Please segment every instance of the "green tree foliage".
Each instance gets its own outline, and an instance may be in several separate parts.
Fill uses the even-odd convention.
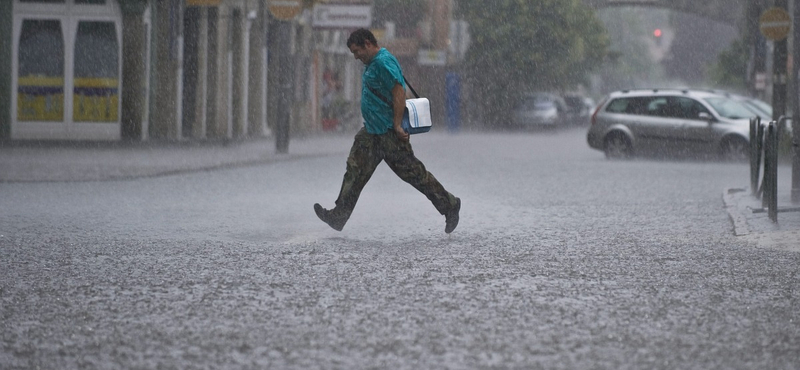
[[[740,39],[735,41],[726,49],[719,54],[716,62],[710,66],[710,81],[712,85],[736,91],[742,91],[746,90],[746,83],[747,69],[749,54],[745,41]]]
[[[667,76],[685,81],[690,85],[706,80],[709,76],[708,66],[712,64],[722,50],[733,42],[736,37],[736,30],[733,26],[711,21],[698,15],[679,12],[671,12],[670,21],[675,32],[674,38],[670,46],[670,58],[663,62]]]
[[[665,81],[663,65],[654,61],[651,55],[646,39],[652,39],[654,27],[663,27],[669,23],[669,11],[638,7],[606,8],[598,12],[599,17],[606,27],[610,40],[610,51],[602,68],[597,73],[601,81],[602,91],[597,92],[604,94],[614,90],[653,86],[664,86],[669,84]]]
[[[569,89],[586,80],[588,75],[602,65],[609,43],[608,37],[604,27],[593,11],[580,0],[458,0],[458,12],[470,25],[471,45],[465,60],[469,78],[473,79],[473,85],[481,88],[480,95],[484,97],[489,117],[505,120],[517,97],[523,92],[539,90],[560,90]]]
[[[417,24],[421,21],[428,7],[427,0],[374,0],[374,20],[376,24],[383,24],[387,21],[392,21],[397,23],[398,27],[403,28],[416,28]]]

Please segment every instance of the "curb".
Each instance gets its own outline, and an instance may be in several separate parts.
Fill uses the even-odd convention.
[[[328,156],[330,154],[286,154],[268,158],[251,160],[233,161],[226,163],[203,165],[181,168],[159,169],[148,169],[128,170],[135,173],[117,174],[81,175],[68,176],[57,178],[15,179],[6,179],[0,178],[0,184],[53,183],[73,183],[126,181],[140,179],[165,177],[169,176],[239,168],[262,165],[280,162],[322,157]]]
[[[737,240],[742,240],[758,248],[787,252],[800,253],[800,222],[800,217],[784,215],[783,222],[774,223],[766,218],[764,213],[755,214],[753,210],[758,206],[758,200],[750,199],[749,188],[725,188],[722,195],[725,208],[733,225],[733,232]]]
[[[221,141],[195,143],[191,142],[170,142],[126,143],[116,146],[112,144],[90,145],[83,143],[47,143],[43,145],[28,143],[0,146],[0,184],[25,183],[65,183],[121,181],[221,170],[316,158],[347,152],[351,145],[351,138],[346,136],[330,137],[311,137],[295,140],[292,151],[288,153],[276,153],[271,140],[255,140]]]
[[[748,235],[750,232],[747,222],[747,218],[740,210],[738,206],[738,202],[734,199],[734,195],[748,190],[741,188],[727,188],[724,189],[722,198],[727,212],[733,224],[733,231],[735,236],[741,236]]]

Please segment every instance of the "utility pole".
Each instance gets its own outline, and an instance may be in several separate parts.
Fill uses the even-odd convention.
[[[277,54],[278,94],[276,113],[275,133],[276,137],[276,153],[287,153],[289,144],[291,111],[293,104],[293,77],[295,73],[293,38],[293,20],[302,10],[303,1],[299,0],[267,0],[268,8],[275,20],[269,24],[275,26],[275,31],[269,33],[274,40],[271,44],[277,46],[275,52]]]
[[[773,120],[777,120],[786,114],[787,92],[787,71],[788,49],[788,42],[786,37],[774,42],[773,61]],[[788,8],[788,0],[775,0],[775,7],[785,10]]]
[[[759,29],[759,17],[766,7],[763,0],[758,1],[750,1],[747,5],[747,32],[750,39],[750,43],[752,59],[749,61],[748,72],[749,90],[752,96],[763,99],[765,95],[764,87],[765,83],[766,61],[766,41]]]
[[[277,25],[275,35],[278,41],[279,49],[275,52],[278,56],[278,75],[279,95],[277,109],[277,121],[275,125],[276,130],[276,149],[277,153],[288,153],[291,112],[293,100],[292,78],[294,74],[294,67],[292,62],[291,47],[291,39],[292,25],[290,21],[280,20],[273,23]]]
[[[793,26],[792,30],[793,36],[793,65],[792,65],[794,81],[794,98],[792,104],[794,116],[800,116],[800,0],[793,1],[793,13],[792,11]],[[792,131],[793,135],[792,144],[792,182],[791,199],[793,203],[800,203],[800,119],[792,119]]]

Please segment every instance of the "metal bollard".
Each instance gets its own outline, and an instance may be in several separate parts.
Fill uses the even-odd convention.
[[[778,206],[778,166],[779,142],[778,140],[780,131],[778,126],[773,125],[772,130],[769,136],[770,146],[770,158],[771,166],[769,178],[770,178],[770,194],[769,217],[773,222],[777,222]]]
[[[765,123],[761,123],[759,118],[759,123],[756,128],[756,134],[755,147],[756,159],[755,157],[756,166],[759,171],[757,171],[756,176],[757,178],[760,171],[762,160],[764,130],[766,125]],[[755,196],[758,198],[760,198],[763,192],[763,181],[761,185],[757,190]]]
[[[768,209],[768,216],[773,222],[777,222],[777,182],[778,148],[778,130],[774,121],[768,125],[764,143],[764,177],[762,183],[763,188],[762,207]]]
[[[770,142],[767,138],[769,135],[769,131],[775,121],[771,121],[764,127],[763,146],[763,166],[762,179],[759,193],[761,194],[762,206],[763,209],[767,209],[769,204],[769,192],[770,188],[769,181],[769,177],[771,162],[771,157],[769,156],[770,148]]]
[[[753,196],[757,196],[758,190],[758,179],[760,172],[760,164],[759,147],[757,137],[758,128],[761,124],[760,117],[755,117],[750,119],[749,145],[750,175],[750,188]]]

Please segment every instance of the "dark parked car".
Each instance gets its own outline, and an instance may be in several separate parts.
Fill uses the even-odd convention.
[[[522,127],[544,126],[553,127],[561,125],[565,122],[565,115],[567,111],[567,105],[561,97],[553,94],[545,93],[532,93],[523,96],[517,103],[512,113],[514,126]]]
[[[571,124],[582,125],[589,124],[592,112],[596,105],[593,99],[577,94],[564,94],[563,98],[567,106],[566,117]]]

